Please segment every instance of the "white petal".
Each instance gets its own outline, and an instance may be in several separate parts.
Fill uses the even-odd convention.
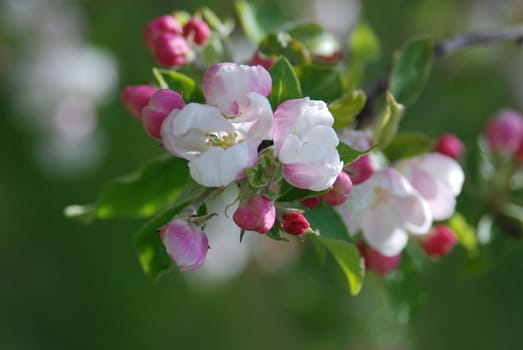
[[[234,126],[245,138],[272,139],[273,119],[274,119],[271,106],[267,98],[257,93],[250,93],[246,95],[245,106],[241,106],[241,113],[236,117],[230,120]]]

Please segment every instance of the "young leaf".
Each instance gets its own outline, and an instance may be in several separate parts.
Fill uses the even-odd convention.
[[[428,137],[420,134],[414,133],[404,133],[397,135],[387,147],[383,149],[383,152],[390,161],[394,161],[403,158],[410,157],[418,155],[429,152],[432,148],[434,142]]]
[[[364,22],[360,22],[350,35],[348,42],[350,57],[351,61],[356,61],[364,64],[374,62],[379,58],[381,51],[381,46],[378,38],[370,26]]]
[[[330,103],[328,107],[330,111],[334,118],[334,129],[340,129],[352,126],[352,124],[355,116],[361,111],[364,106],[366,101],[366,97],[365,93],[361,90],[354,90],[345,94],[340,98]]]
[[[340,45],[336,38],[317,23],[309,22],[307,23],[301,23],[285,29],[292,37],[303,43],[310,53],[316,56],[329,57],[340,51]]]
[[[301,84],[303,95],[315,99],[330,102],[340,98],[343,92],[343,86],[338,72],[332,68],[314,65],[306,65],[302,66],[296,67],[296,74]]]
[[[250,41],[251,40],[254,44],[258,44],[267,34],[276,30],[286,23],[286,21],[281,14],[272,6],[265,6],[258,4],[252,4],[245,1],[237,1],[235,4],[238,17],[242,26],[243,30]]]
[[[269,99],[274,109],[281,103],[289,99],[298,98],[302,97],[302,92],[300,83],[295,73],[293,68],[289,62],[285,57],[280,57],[274,64],[269,71],[272,79],[272,88]]]
[[[210,9],[208,7],[204,7],[200,9],[203,17],[208,24],[211,29],[212,30],[219,33],[223,37],[230,35],[234,28],[234,20],[231,18],[227,18],[223,21]]]
[[[357,150],[346,144],[342,142],[340,142],[337,147],[338,152],[340,156],[340,158],[344,163],[346,165],[350,164],[356,160],[361,156],[370,152],[375,148],[373,147],[369,148],[368,150],[362,151]]]
[[[190,77],[182,73],[174,71],[163,69],[158,69],[154,68],[153,73],[157,80],[157,81],[161,88],[168,88],[172,90],[176,91],[182,95],[183,99],[187,102],[204,102],[203,92],[201,91],[194,80]]]
[[[391,71],[389,87],[392,93],[400,103],[407,105],[413,103],[422,90],[429,76],[432,64],[434,47],[432,39],[425,39],[411,40],[397,55]]]
[[[468,223],[463,215],[457,212],[450,218],[449,223],[450,227],[456,235],[460,243],[465,249],[470,257],[477,257],[479,253],[478,240],[474,228]]]
[[[396,101],[391,93],[387,91],[387,105],[383,115],[379,122],[378,128],[374,131],[376,132],[375,138],[380,146],[384,148],[393,140],[397,133],[399,127],[399,123],[403,115],[404,107]]]
[[[311,59],[309,53],[302,42],[295,39],[285,32],[275,32],[267,35],[261,42],[258,48],[261,53],[268,55],[283,56],[293,64],[307,64],[311,62]]]
[[[349,290],[351,295],[357,295],[361,289],[365,272],[364,262],[359,253],[355,245],[346,241],[342,240],[319,236],[313,238],[324,245],[334,257],[336,261],[344,273],[349,285]]]

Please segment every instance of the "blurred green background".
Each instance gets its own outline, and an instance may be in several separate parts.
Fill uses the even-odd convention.
[[[141,272],[131,237],[141,224],[141,220],[114,220],[86,225],[64,218],[63,209],[67,204],[91,202],[106,179],[128,173],[161,150],[147,137],[139,124],[122,109],[118,94],[123,86],[150,81],[152,61],[142,42],[142,29],[149,19],[175,9],[195,10],[198,6],[209,6],[221,15],[233,15],[234,7],[230,1],[100,0],[71,1],[1,0],[0,65],[0,224],[0,349],[400,349],[523,349],[523,335],[519,330],[523,308],[523,246],[518,240],[500,242],[494,251],[487,251],[481,265],[472,267],[462,248],[422,272],[419,285],[425,302],[408,322],[389,300],[382,279],[368,275],[361,296],[350,297],[332,261],[322,267],[308,249],[299,261],[270,274],[252,263],[238,278],[210,287],[187,282],[181,273],[173,272],[154,284]],[[40,44],[53,51],[54,45],[40,41],[38,32],[18,28],[17,21],[32,21],[32,17],[14,17],[13,6],[49,6],[51,15],[41,22],[57,23],[52,14],[64,7],[71,26],[79,26],[83,43],[99,47],[112,55],[119,76],[97,109],[97,139],[102,146],[95,161],[77,171],[55,172],[41,140],[55,136],[40,125],[45,109],[27,108],[32,75],[25,84],[18,84],[21,75],[41,60],[31,46]],[[476,138],[487,118],[502,107],[523,108],[523,53],[515,44],[469,50],[438,62],[424,92],[405,117],[404,130],[421,130],[434,137],[448,130],[461,136],[467,146],[467,160],[470,164],[476,149]],[[318,18],[344,38],[359,17],[364,19],[374,28],[383,45],[383,58],[369,69],[368,82],[385,74],[393,51],[410,37],[422,35],[441,37],[463,31],[488,30],[523,22],[523,4],[518,1],[387,0],[302,2],[295,0],[276,5],[291,18]],[[83,68],[62,65],[61,77],[67,80]],[[39,92],[55,87],[60,79],[52,77],[38,86]],[[462,197],[459,208],[473,213],[475,204]],[[108,78],[103,72],[94,72],[95,80]],[[78,164],[84,158],[72,155]]]

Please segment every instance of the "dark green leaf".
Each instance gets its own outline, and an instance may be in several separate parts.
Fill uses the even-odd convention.
[[[340,51],[340,45],[336,38],[317,23],[309,22],[295,25],[289,28],[285,28],[285,31],[293,37],[303,43],[310,53],[316,56],[329,57]]]
[[[390,89],[397,101],[403,104],[411,104],[421,92],[429,76],[432,64],[433,56],[433,40],[429,39],[418,39],[409,42],[397,55],[393,65],[390,77]]]
[[[340,129],[352,126],[355,116],[361,111],[364,106],[366,101],[366,97],[365,93],[361,90],[354,90],[347,93],[340,98],[330,103],[328,107],[334,118],[334,128]]]
[[[306,189],[302,189],[294,187],[286,181],[282,179],[280,191],[280,196],[278,199],[279,202],[289,202],[294,201],[301,200],[305,198],[318,196],[327,192],[331,189],[330,188],[323,191],[319,191],[319,192]]]
[[[285,32],[276,32],[267,35],[261,42],[258,48],[260,52],[266,55],[283,56],[293,64],[306,64],[312,62],[309,53],[302,42],[295,39]]]
[[[343,92],[342,82],[338,72],[332,68],[314,65],[307,65],[296,67],[296,74],[301,84],[303,96],[307,96],[313,99],[329,102],[339,99]]]
[[[163,69],[158,69],[154,68],[153,73],[156,78],[158,83],[161,88],[167,88],[179,92],[182,96],[186,102],[203,102],[204,100],[203,93],[199,88],[194,80],[190,77],[182,73],[174,71]]]
[[[257,44],[268,34],[275,31],[287,22],[285,19],[277,9],[273,6],[258,4],[253,4],[243,1],[239,1],[235,3],[238,16],[243,29],[247,37],[255,44]]]
[[[396,136],[392,141],[383,151],[385,155],[390,161],[394,161],[403,158],[415,156],[428,152],[432,149],[433,145],[433,141],[428,137],[420,134],[414,133],[403,133]]]
[[[360,292],[362,285],[365,271],[364,262],[359,253],[355,245],[347,241],[325,237],[321,235],[314,238],[323,244],[333,256],[347,278],[351,295],[356,295]]]
[[[375,148],[373,147],[369,148],[368,150],[362,151],[357,150],[346,144],[342,142],[340,142],[337,147],[338,152],[340,156],[340,158],[344,163],[346,165],[350,164],[356,160],[361,156],[370,152]]]
[[[302,97],[302,93],[300,83],[295,73],[293,68],[285,57],[280,57],[274,64],[269,71],[272,81],[272,88],[269,99],[274,109],[281,103],[289,99],[298,98]]]
[[[320,236],[349,242],[353,242],[348,235],[346,227],[339,215],[332,207],[321,203],[318,207],[306,211],[305,215],[309,222],[313,230],[317,232]]]

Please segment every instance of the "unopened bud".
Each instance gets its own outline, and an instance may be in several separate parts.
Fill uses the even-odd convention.
[[[462,142],[456,135],[449,133],[440,136],[437,141],[434,147],[434,151],[455,159],[459,158],[463,151],[464,147]]]
[[[321,201],[319,197],[309,197],[300,201],[304,207],[311,209],[315,208],[319,205]]]
[[[150,21],[146,26],[144,30],[144,40],[146,45],[149,50],[153,51],[155,46],[155,42],[161,35],[165,33],[169,33],[181,35],[182,34],[182,30],[181,26],[177,20],[172,16],[167,15],[163,15],[156,18]]]
[[[485,131],[485,137],[490,147],[494,152],[515,153],[518,149],[523,140],[523,117],[518,112],[511,110],[502,110],[488,122]]]
[[[124,88],[121,94],[121,100],[124,106],[128,112],[138,119],[142,119],[142,111],[144,107],[148,104],[151,97],[158,89],[152,86],[146,85],[138,85],[134,86],[128,86]]]
[[[160,89],[152,95],[147,106],[142,111],[144,130],[152,137],[156,139],[161,139],[161,132],[160,132],[162,123],[172,110],[185,108],[185,103],[181,95],[174,91],[167,89]]]
[[[380,275],[383,276],[387,275],[397,269],[401,261],[401,252],[400,254],[388,257],[383,255],[379,252],[371,247],[360,241],[357,246],[365,262],[365,266],[367,270],[371,270]]]
[[[361,156],[353,162],[348,165],[343,170],[348,173],[353,184],[356,185],[361,183],[368,179],[374,172],[374,167],[371,160],[370,156],[367,154]]]
[[[251,65],[259,65],[263,67],[267,70],[268,70],[272,67],[275,62],[275,59],[270,56],[266,56],[261,53],[257,50],[256,50],[253,55],[251,59]]]
[[[190,47],[184,37],[180,35],[171,33],[165,33],[158,37],[155,41],[153,50],[156,61],[164,66],[169,67],[185,64],[190,51]]]
[[[353,187],[351,179],[348,174],[342,171],[338,176],[336,180],[333,185],[332,189],[328,192],[320,196],[320,197],[327,205],[334,206],[342,204],[348,199]]]
[[[310,225],[308,221],[302,213],[296,212],[288,212],[283,214],[280,221],[281,228],[287,233],[295,235],[299,235],[304,233],[310,229]]]
[[[207,41],[211,34],[211,32],[206,22],[200,19],[192,17],[183,27],[183,35],[187,38],[191,38],[197,45],[201,45]]]
[[[276,215],[276,210],[271,200],[264,196],[258,195],[249,199],[238,208],[233,215],[233,221],[241,228],[245,230],[254,231],[261,233],[266,233],[273,227]]]
[[[202,266],[205,260],[208,249],[208,241],[207,237],[197,226],[192,223],[182,219],[176,219],[164,226],[160,231],[161,239],[171,260],[179,266],[181,271],[190,271],[198,268]]]
[[[422,237],[421,244],[423,249],[429,256],[434,257],[439,257],[447,255],[453,248],[457,243],[457,238],[453,231],[449,227],[445,225],[439,225],[432,228],[430,232],[426,235]]]

